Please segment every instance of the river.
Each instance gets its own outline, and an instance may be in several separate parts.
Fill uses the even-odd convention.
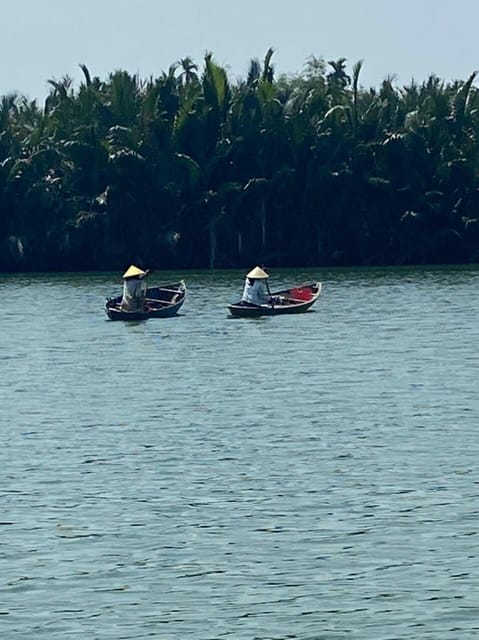
[[[2,308],[0,339],[0,636],[6,640],[81,639],[300,640],[465,640],[479,637],[479,267],[271,271],[272,290],[319,278],[324,289],[312,312],[303,315],[246,319],[229,318],[226,306],[242,293],[244,273],[236,272],[153,273],[150,284],[185,278],[190,293],[179,317],[132,323],[110,322],[103,311],[105,297],[121,292],[120,273],[2,275],[0,281]]]

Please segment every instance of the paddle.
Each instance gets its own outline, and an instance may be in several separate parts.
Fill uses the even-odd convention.
[[[266,286],[268,294],[270,297],[270,301],[272,309],[274,310],[274,304],[273,297],[270,290],[268,281],[266,278]]]

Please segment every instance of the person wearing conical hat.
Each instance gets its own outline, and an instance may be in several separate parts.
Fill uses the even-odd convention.
[[[263,305],[271,303],[271,299],[266,286],[266,281],[269,276],[261,267],[257,266],[247,274],[242,298],[242,302],[254,305]]]
[[[122,310],[127,311],[143,311],[144,309],[146,294],[146,278],[148,274],[148,270],[145,271],[132,264],[123,275],[123,293],[121,305]]]

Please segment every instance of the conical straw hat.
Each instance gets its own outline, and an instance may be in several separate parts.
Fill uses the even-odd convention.
[[[261,279],[268,278],[269,276],[265,271],[258,266],[255,267],[255,268],[250,271],[247,275],[248,278],[257,279]]]
[[[131,265],[128,269],[123,275],[122,278],[125,279],[135,277],[145,276],[146,272],[137,267],[133,265]]]

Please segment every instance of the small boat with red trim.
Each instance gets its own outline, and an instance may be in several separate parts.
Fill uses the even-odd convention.
[[[291,288],[273,292],[271,294],[269,303],[257,305],[241,300],[228,306],[231,315],[235,317],[257,317],[270,315],[294,314],[307,312],[317,300],[322,290],[322,282],[314,282],[309,284],[302,284]]]

